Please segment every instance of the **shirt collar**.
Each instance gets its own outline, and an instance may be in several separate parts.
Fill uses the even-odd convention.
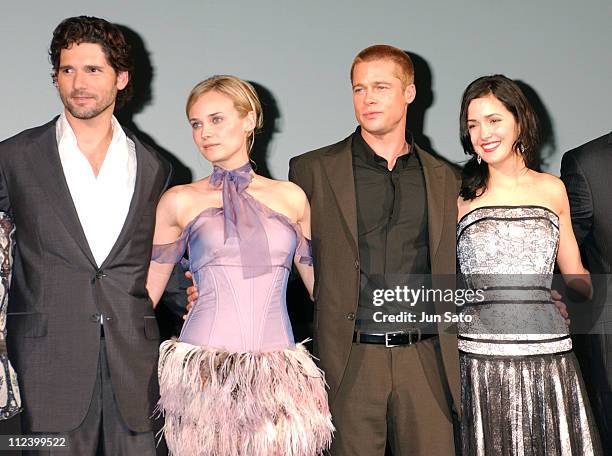
[[[354,157],[357,157],[370,166],[377,167],[383,167],[388,170],[387,164],[387,160],[379,156],[375,152],[365,140],[361,134],[361,128],[359,125],[353,134],[352,151]],[[408,145],[408,153],[402,155],[397,158],[394,169],[405,169],[408,165],[412,156],[415,155],[414,141],[412,133],[408,130],[406,130],[406,141]]]
[[[59,148],[64,142],[68,143],[77,144],[76,136],[66,117],[65,113],[63,110],[56,123],[56,139]],[[112,137],[111,142],[109,146],[109,150],[115,145],[121,141],[126,141],[127,137],[121,126],[115,116],[113,115],[111,119]]]

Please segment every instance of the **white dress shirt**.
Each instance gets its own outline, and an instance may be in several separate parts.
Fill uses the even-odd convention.
[[[134,142],[127,137],[116,118],[112,116],[112,139],[106,155],[97,177],[96,177],[88,160],[79,149],[76,137],[63,112],[56,123],[56,135],[61,164],[81,225],[96,263],[100,267],[116,242],[125,222],[135,187],[137,163]]]

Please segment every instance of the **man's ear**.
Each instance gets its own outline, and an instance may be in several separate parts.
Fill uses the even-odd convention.
[[[405,98],[407,104],[411,104],[413,102],[416,97],[416,87],[414,83],[410,84],[408,84],[404,90],[404,94]]]
[[[125,71],[121,71],[117,73],[117,81],[116,85],[118,90],[123,90],[127,85],[129,81],[129,72]]]

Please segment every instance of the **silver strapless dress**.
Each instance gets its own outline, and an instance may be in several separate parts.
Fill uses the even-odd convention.
[[[491,206],[474,209],[461,219],[457,228],[457,256],[461,273],[465,276],[468,287],[483,290],[484,302],[461,309],[463,314],[471,316],[471,321],[459,324],[459,341],[462,387],[462,416],[461,435],[464,456],[499,455],[541,456],[560,455],[600,455],[601,447],[577,362],[572,350],[572,343],[563,319],[551,301],[550,290],[559,239],[558,216],[547,208],[536,206]]]

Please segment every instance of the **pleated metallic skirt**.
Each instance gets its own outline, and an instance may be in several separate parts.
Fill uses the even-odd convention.
[[[463,456],[586,456],[602,454],[601,445],[576,358],[572,352],[560,354],[506,357],[461,353],[462,403],[462,415],[461,432]]]

